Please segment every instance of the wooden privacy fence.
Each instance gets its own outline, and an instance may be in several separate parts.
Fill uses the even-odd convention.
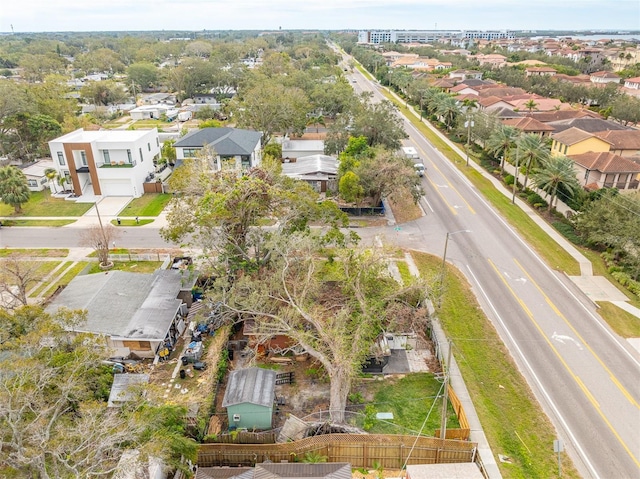
[[[162,193],[164,192],[163,188],[163,184],[160,182],[153,182],[151,183],[143,183],[143,189],[144,193]]]
[[[470,436],[470,426],[463,407],[460,401],[452,387],[448,384],[448,397],[454,411],[458,419],[460,428],[453,429],[447,428],[446,431],[446,438],[449,439],[468,440]],[[440,436],[440,429],[437,429],[434,434],[435,438]]]
[[[303,459],[305,453],[312,452],[326,457],[328,462],[348,462],[355,468],[374,468],[374,462],[387,469],[399,469],[405,464],[428,464],[474,462],[476,458],[476,444],[471,442],[420,436],[369,434],[330,434],[311,437],[292,442],[273,444],[202,444],[199,449],[197,463],[201,467],[228,466],[251,466],[268,460],[274,462],[293,462]]]
[[[212,435],[204,439],[204,443],[216,443],[239,444],[275,444],[277,435],[275,432],[263,432],[257,433],[246,431],[237,431],[237,432]]]

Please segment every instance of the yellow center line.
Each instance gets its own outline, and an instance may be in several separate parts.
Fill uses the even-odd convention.
[[[568,319],[564,316],[550,299],[528,273],[521,264],[520,265],[515,258],[514,261],[524,274],[544,298],[547,303],[552,309],[564,322],[570,329],[609,375],[613,382],[620,390],[626,398],[630,401],[633,406],[640,409],[640,405],[624,387],[611,371],[573,326]]]
[[[453,214],[456,215],[458,214],[456,209],[452,206],[451,206],[447,200],[441,192],[437,185],[433,183],[430,178],[427,178],[427,180],[432,186],[432,190],[436,192],[442,199]]]
[[[513,297],[520,305],[542,337],[551,349],[561,363],[577,384],[594,407],[597,412],[621,445],[637,466],[640,467],[640,461],[637,459],[621,437],[603,413],[599,405],[580,379],[572,370],[536,321],[528,308],[515,292],[492,261],[488,259],[489,263],[505,286],[509,290]]]
[[[460,198],[465,204],[469,210],[472,214],[476,214],[475,210],[471,206],[446,177],[438,167],[433,160],[431,162],[434,168],[441,174],[444,180],[449,186]],[[417,148],[419,149],[425,159],[429,157],[426,153],[420,146],[416,144]],[[434,183],[429,180],[432,184]]]

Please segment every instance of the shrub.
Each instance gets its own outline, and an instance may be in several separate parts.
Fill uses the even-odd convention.
[[[568,240],[574,244],[579,245],[584,245],[584,240],[578,235],[577,235],[575,230],[572,225],[567,223],[558,221],[553,223],[552,226],[564,237]]]
[[[504,177],[504,183],[509,186],[512,186],[514,183],[515,179],[513,175],[512,175],[509,174]]]
[[[526,197],[526,201],[530,204],[534,205],[535,204],[540,204],[548,207],[548,203],[538,194],[534,192],[529,192]]]
[[[357,392],[358,393],[351,393],[348,395],[348,399],[351,403],[356,404],[361,404],[365,401],[361,393]]]

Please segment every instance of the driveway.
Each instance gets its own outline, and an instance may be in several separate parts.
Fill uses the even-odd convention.
[[[113,217],[117,216],[132,199],[132,197],[118,197],[114,196],[112,197],[106,197],[102,198],[98,204],[99,214],[103,217]],[[95,206],[86,212],[84,216],[96,216]]]

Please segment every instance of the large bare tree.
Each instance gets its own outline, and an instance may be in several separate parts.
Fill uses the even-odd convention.
[[[113,245],[115,241],[119,236],[118,230],[110,224],[105,225],[99,224],[101,225],[92,225],[84,230],[81,236],[80,244],[94,249],[96,253],[101,266],[106,266],[109,262],[109,251],[110,245]]]
[[[328,258],[318,255],[317,245],[308,237],[295,235],[278,239],[279,246],[274,248],[274,258],[270,268],[253,275],[248,274],[221,289],[218,297],[240,320],[253,318],[258,341],[265,341],[275,335],[287,335],[292,341],[291,349],[305,352],[321,363],[330,379],[330,413],[333,422],[343,422],[347,399],[353,379],[357,376],[364,361],[375,352],[376,339],[396,318],[391,318],[388,313],[403,310],[393,306],[406,305],[405,314],[424,316],[424,310],[419,307],[427,294],[426,286],[418,280],[409,286],[402,286],[390,276],[387,261],[383,255],[371,250],[345,248],[334,250],[335,255]]]
[[[27,260],[23,258],[18,257],[4,260],[0,263],[0,300],[2,307],[11,309],[28,304],[27,293],[30,287],[36,284],[40,279],[39,270],[41,263]]]

